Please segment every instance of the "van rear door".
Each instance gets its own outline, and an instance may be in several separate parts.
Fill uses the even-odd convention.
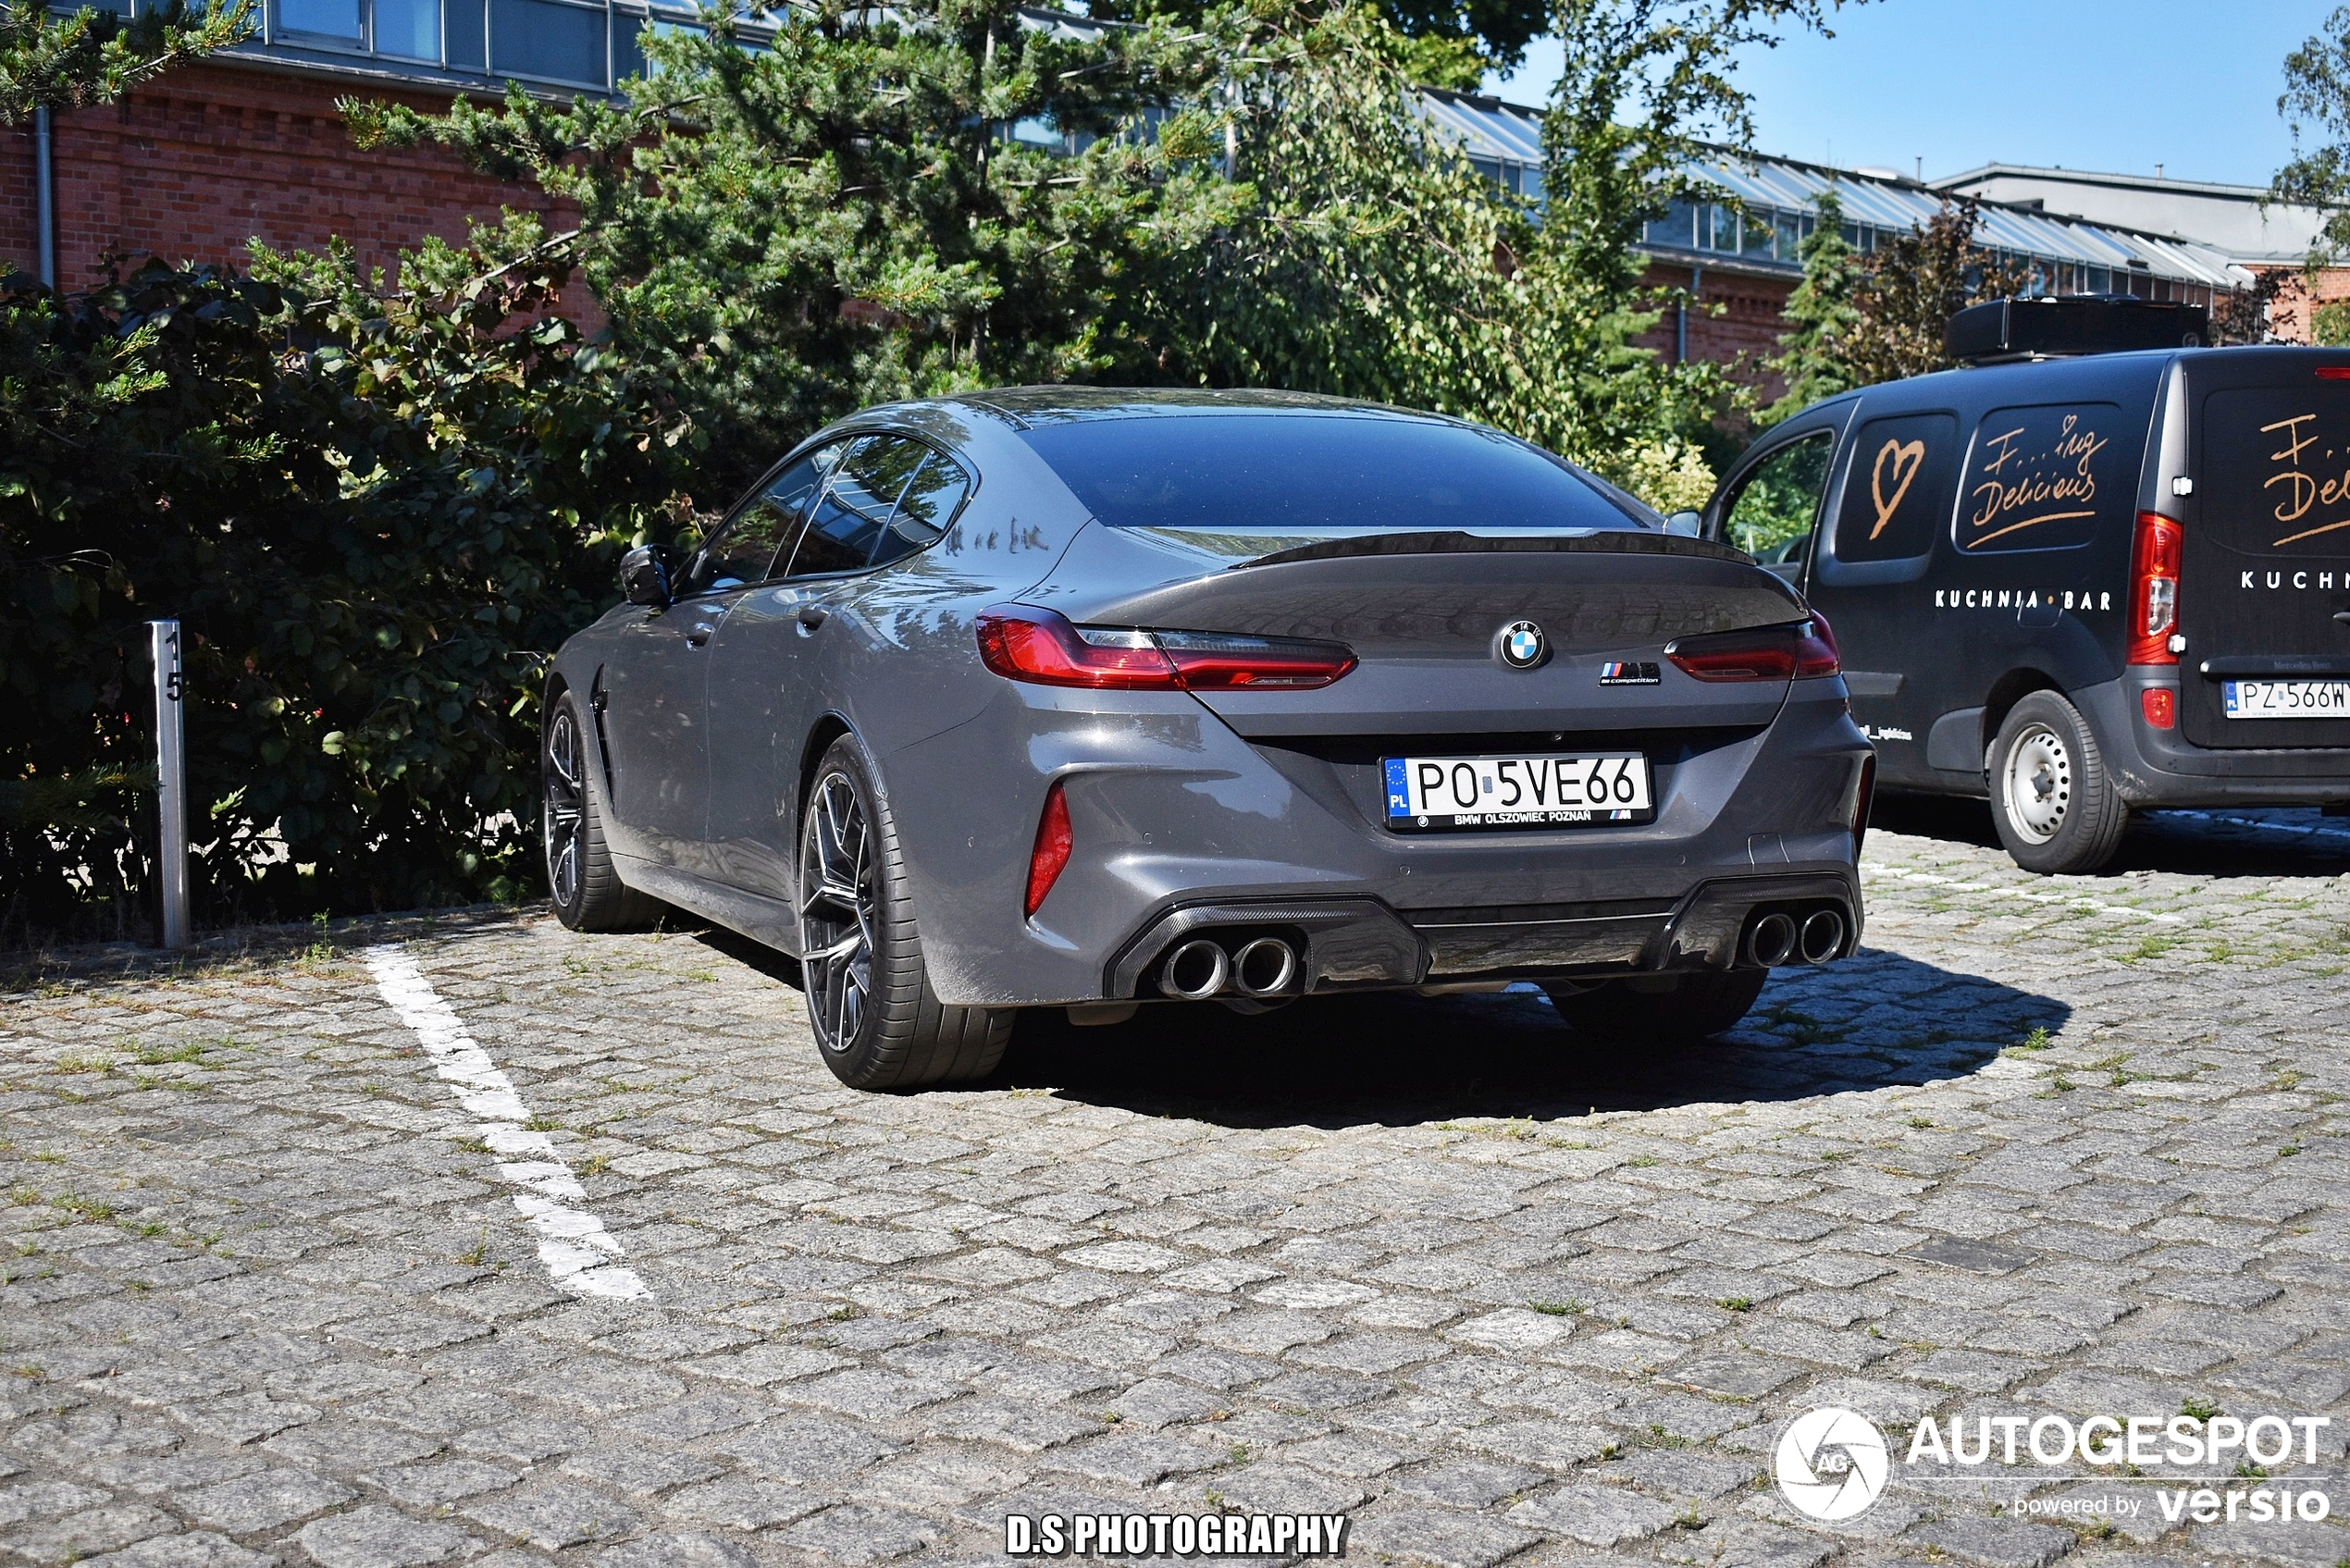
[[[2350,747],[2350,354],[2298,350],[2241,350],[2191,356],[2187,366],[2193,493],[2180,588],[2182,730],[2191,744],[2214,748]]]

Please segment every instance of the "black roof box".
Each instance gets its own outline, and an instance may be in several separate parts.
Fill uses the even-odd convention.
[[[2002,299],[1956,312],[1946,327],[1944,350],[1951,357],[1973,365],[2011,360],[2201,346],[2209,340],[2209,315],[2206,308],[2184,303],[2145,301],[2130,295],[2106,294]]]

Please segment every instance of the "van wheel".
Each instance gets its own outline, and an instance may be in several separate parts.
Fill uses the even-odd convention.
[[[1761,969],[1640,976],[1607,981],[1578,992],[1564,986],[1544,988],[1561,1019],[1580,1032],[1627,1043],[1703,1039],[1731,1029],[1749,1013],[1767,981],[1769,971]]]
[[[2022,868],[2046,874],[2081,874],[2102,869],[2115,855],[2128,821],[2128,808],[2116,792],[2093,733],[2078,709],[2058,693],[2038,690],[2026,696],[2007,714],[1990,752],[1988,781],[1997,832],[2013,859]]]
[[[993,1074],[1007,1050],[1015,1011],[943,1005],[929,982],[902,854],[886,805],[856,743],[844,735],[823,755],[803,811],[798,878],[798,901],[805,950],[801,969],[810,1024],[826,1065],[845,1085],[866,1090],[903,1090],[972,1082]]]

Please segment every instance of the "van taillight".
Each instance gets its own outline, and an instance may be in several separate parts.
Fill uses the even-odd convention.
[[[2125,662],[2134,665],[2175,665],[2179,660],[2168,644],[2178,624],[2178,586],[2183,536],[2182,524],[2156,513],[2141,512],[2137,517],[2131,592],[2128,603],[2128,649]]]

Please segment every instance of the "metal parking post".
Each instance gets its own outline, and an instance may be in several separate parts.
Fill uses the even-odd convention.
[[[155,681],[157,772],[160,828],[159,875],[161,893],[162,945],[168,950],[185,947],[189,941],[189,906],[180,627],[175,619],[150,622]]]

